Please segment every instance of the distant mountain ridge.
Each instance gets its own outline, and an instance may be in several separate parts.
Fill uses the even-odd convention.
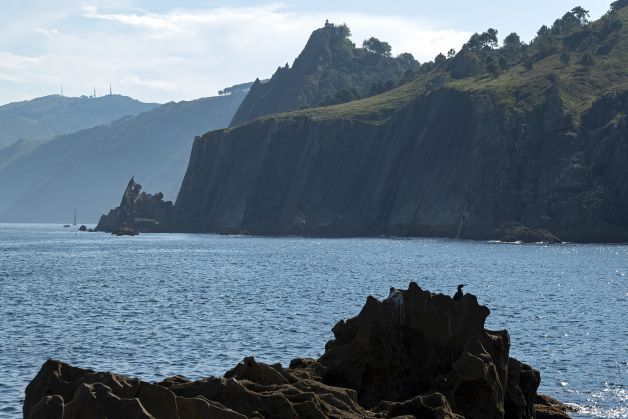
[[[103,125],[60,136],[15,159],[0,167],[0,222],[69,222],[73,208],[78,208],[79,221],[84,223],[95,222],[103,209],[115,206],[119,200],[119,191],[133,174],[140,177],[152,188],[159,186],[167,198],[173,199],[177,193],[188,162],[190,151],[194,137],[211,130],[226,127],[248,90],[240,87],[231,94],[185,102],[168,103],[133,117],[119,119],[108,125]]]
[[[22,139],[24,140],[19,140],[3,148],[0,148],[0,170],[18,158],[26,154],[27,154],[46,142],[46,140],[26,140]]]
[[[19,140],[47,140],[59,135],[66,134],[94,126],[108,123],[127,115],[133,116],[152,109],[160,105],[153,103],[144,103],[126,96],[116,95],[108,95],[95,98],[79,98],[56,95],[50,95],[28,101],[16,102],[0,106],[0,149]]]
[[[331,104],[344,102],[378,93],[396,86],[408,72],[412,73],[419,69],[419,63],[406,53],[395,58],[390,56],[389,51],[371,51],[364,48],[356,48],[349,38],[350,32],[347,26],[326,23],[325,27],[315,30],[311,35],[305,47],[292,66],[280,67],[268,82],[263,83],[258,80],[253,86],[229,126],[241,125],[261,116]],[[379,43],[389,47],[387,43]]]

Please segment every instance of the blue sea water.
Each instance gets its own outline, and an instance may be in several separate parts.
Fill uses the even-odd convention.
[[[82,233],[55,225],[0,225],[0,417],[20,418],[25,388],[47,358],[56,358],[79,366],[156,380],[177,374],[193,378],[222,374],[246,356],[253,355],[260,361],[288,363],[293,357],[319,357],[327,340],[333,337],[330,329],[339,320],[357,315],[369,294],[385,299],[391,286],[406,288],[410,280],[433,292],[452,294],[460,282],[491,310],[486,328],[510,330],[512,344],[511,355],[541,370],[542,380],[540,391],[580,407],[573,417],[625,418],[628,414],[628,245],[525,245],[430,239],[338,239],[270,238],[183,234],[144,234],[137,237],[116,237],[101,233]]]

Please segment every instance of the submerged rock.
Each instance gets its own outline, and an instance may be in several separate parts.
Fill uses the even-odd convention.
[[[118,236],[135,236],[139,234],[138,230],[133,226],[127,225],[128,224],[124,224],[112,231],[112,234]]]
[[[249,356],[220,378],[213,377],[192,381],[176,376],[154,384],[118,375],[77,368],[59,361],[48,360],[27,388],[24,404],[24,419],[102,417],[176,419],[217,418],[426,418],[533,418],[535,406],[543,412],[547,403],[542,405],[536,391],[540,382],[539,372],[509,356],[510,343],[508,331],[488,331],[483,326],[490,309],[478,304],[475,296],[467,294],[457,303],[447,296],[424,291],[413,282],[408,290],[391,289],[389,297],[382,301],[369,297],[361,312],[354,318],[337,323],[333,330],[335,339],[327,343],[324,355],[319,360],[295,358],[287,369],[278,364],[266,365]]]
[[[562,243],[561,239],[556,236],[546,229],[531,229],[526,226],[519,224],[515,224],[509,226],[503,230],[503,234],[499,241],[511,243],[517,242],[526,243],[542,243],[553,244]]]
[[[574,412],[574,408],[551,397],[538,394],[535,399],[534,409],[536,414],[536,419],[561,419],[570,418],[568,412]]]

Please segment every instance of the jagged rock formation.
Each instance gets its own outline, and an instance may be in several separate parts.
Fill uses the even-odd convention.
[[[94,231],[110,232],[119,235],[135,235],[139,232],[147,232],[166,231],[170,228],[173,209],[173,205],[171,201],[164,201],[162,192],[154,195],[141,192],[142,186],[134,181],[134,178],[131,178],[123,195],[120,205],[101,217]]]
[[[312,34],[303,50],[290,69],[287,65],[279,68],[269,81],[263,83],[257,80],[234,116],[230,126],[241,125],[261,116],[313,107],[333,103],[339,103],[371,95],[373,90],[380,84],[397,85],[407,71],[416,71],[420,65],[407,54],[397,58],[378,55],[356,47],[348,38],[348,28],[329,24],[325,27],[315,30]]]
[[[333,329],[335,339],[327,343],[325,353],[319,360],[294,359],[287,368],[259,363],[249,356],[219,379],[212,377],[195,381],[176,376],[154,384],[109,373],[101,373],[73,367],[58,361],[48,360],[26,390],[23,413],[26,419],[51,418],[69,419],[87,417],[194,419],[199,418],[384,418],[403,417],[454,419],[533,418],[536,393],[540,380],[539,372],[509,357],[510,342],[507,331],[492,332],[484,329],[484,321],[491,311],[478,303],[474,295],[466,294],[460,302],[454,302],[450,297],[421,290],[417,284],[411,283],[408,290],[392,289],[388,298],[382,301],[370,297],[357,317],[338,323]]]
[[[507,331],[491,332],[484,329],[484,321],[491,311],[478,303],[474,295],[466,294],[459,303],[442,294],[436,295],[420,289],[417,284],[411,283],[407,291],[392,289],[388,298],[381,302],[370,296],[358,316],[346,322],[340,321],[333,329],[335,339],[327,343],[325,354],[318,361],[327,368],[323,379],[328,383],[357,390],[359,404],[379,411],[389,404],[380,402],[386,400],[397,402],[410,399],[416,395],[436,392],[444,395],[453,411],[469,418],[502,418],[510,407],[508,415],[514,417],[531,417],[534,399],[540,380],[539,372],[509,357],[510,340]]]

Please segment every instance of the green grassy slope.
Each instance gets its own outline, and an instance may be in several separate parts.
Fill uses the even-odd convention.
[[[515,57],[507,68],[496,75],[490,76],[486,70],[461,79],[453,78],[450,69],[456,58],[451,58],[430,71],[395,89],[376,96],[343,104],[275,115],[265,118],[284,118],[307,117],[317,120],[343,118],[378,124],[384,122],[398,109],[402,107],[419,95],[444,87],[463,91],[490,94],[497,102],[524,111],[528,110],[542,102],[544,91],[551,85],[556,86],[567,109],[575,114],[576,119],[602,94],[608,91],[622,91],[628,89],[628,72],[626,66],[628,62],[628,6],[585,26],[573,29],[566,33],[552,36],[549,49],[544,52],[538,38],[527,47],[527,53],[532,62],[532,69],[524,67],[524,57]],[[611,16],[624,24],[617,29],[604,32]],[[580,63],[587,53],[594,60],[590,68]],[[501,49],[495,49],[486,54],[496,57],[503,53]],[[569,53],[569,64],[561,63],[561,54]],[[476,54],[481,62],[481,52]]]

